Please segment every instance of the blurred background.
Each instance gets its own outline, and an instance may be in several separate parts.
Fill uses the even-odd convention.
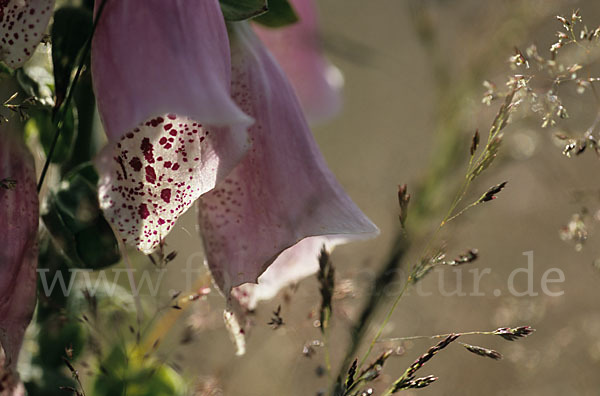
[[[593,29],[600,26],[600,5],[597,1],[555,0],[456,1],[438,0],[323,0],[319,2],[324,49],[345,76],[344,107],[336,119],[312,129],[330,167],[355,202],[382,229],[379,238],[340,247],[332,254],[337,283],[329,341],[333,374],[337,373],[350,341],[349,331],[358,317],[374,280],[387,258],[399,232],[397,185],[407,183],[412,196],[409,212],[409,237],[411,247],[402,260],[400,280],[406,268],[418,261],[420,253],[448,209],[467,169],[471,137],[477,128],[485,137],[500,103],[482,104],[486,79],[502,87],[512,73],[508,58],[534,42],[545,57],[562,27],[555,15],[570,16],[574,9],[580,9],[584,24]],[[579,156],[567,159],[553,135],[558,132],[579,138],[596,118],[600,104],[589,90],[579,96],[572,87],[559,93],[571,117],[556,128],[542,129],[540,119],[521,114],[507,128],[498,160],[474,182],[464,202],[473,202],[492,185],[509,181],[497,200],[473,208],[444,228],[437,243],[444,246],[451,259],[469,248],[479,249],[479,260],[457,270],[435,271],[403,297],[381,339],[482,330],[529,325],[537,330],[532,336],[511,343],[496,336],[464,336],[463,342],[495,349],[505,356],[500,362],[468,353],[458,344],[451,345],[419,371],[420,376],[432,374],[441,379],[429,387],[404,393],[427,395],[600,395],[600,378],[592,373],[600,368],[600,269],[599,228],[600,192],[598,159],[591,149]],[[315,345],[313,353],[303,353],[304,346],[322,338],[316,323],[320,301],[316,276],[280,293],[276,299],[260,304],[250,319],[255,323],[248,333],[246,356],[237,357],[222,322],[223,298],[215,292],[189,309],[161,345],[157,353],[196,386],[196,395],[315,395],[326,391],[331,382],[324,369],[324,349]],[[182,290],[181,271],[187,264],[204,272],[203,254],[193,211],[189,211],[167,238],[168,248],[179,252],[163,279],[157,306],[168,301],[169,290]],[[437,340],[376,343],[371,358],[392,347],[395,351],[380,377],[370,384],[378,395]],[[376,333],[402,282],[391,283],[365,336],[359,357]],[[512,271],[529,266],[524,252],[533,252],[533,275],[528,279],[523,270],[513,278],[516,291],[526,291],[532,281],[534,296],[517,296],[508,289]],[[561,270],[565,281],[549,285],[554,297],[542,291],[542,278],[549,269]],[[580,61],[591,76],[599,76],[598,53],[584,52]],[[267,324],[280,304],[284,325],[276,329]],[[488,271],[475,290],[473,268]],[[153,269],[147,258],[135,257],[137,267]],[[571,233],[564,230],[577,214],[581,221],[571,223]]]

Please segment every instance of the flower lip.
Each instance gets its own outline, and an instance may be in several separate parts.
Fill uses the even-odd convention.
[[[147,254],[155,250],[173,227],[176,221],[196,200],[200,195],[210,190],[233,169],[246,153],[248,146],[246,136],[231,129],[206,127],[189,119],[171,114],[148,121],[124,136],[117,142],[110,142],[100,153],[96,159],[96,165],[100,176],[98,192],[100,206],[105,216],[122,239]]]
[[[246,283],[233,289],[232,294],[242,306],[249,310],[254,310],[259,302],[263,300],[268,300],[276,296],[280,290],[316,273],[319,269],[318,260],[318,255],[323,248],[330,252],[337,245],[373,237],[379,234],[378,230],[374,232],[351,235],[332,235],[307,237],[284,250],[274,261],[258,278],[255,283]]]

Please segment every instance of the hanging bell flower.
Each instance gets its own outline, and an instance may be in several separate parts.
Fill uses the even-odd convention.
[[[229,173],[245,154],[248,147],[246,128],[253,121],[237,107],[230,95],[230,56],[227,32],[218,0],[119,0],[106,2],[98,23],[92,46],[92,74],[99,111],[109,142],[95,161],[100,174],[99,201],[106,217],[123,239],[145,253],[150,253],[157,248],[173,226],[178,217],[186,211],[200,195],[210,190]]]
[[[313,271],[310,263],[306,271],[287,266],[315,261],[324,244],[329,247],[349,240],[367,238],[377,235],[378,229],[349,198],[326,165],[308,126],[294,90],[285,75],[247,23],[231,24],[233,98],[242,110],[254,118],[256,122],[248,129],[252,147],[239,165],[213,190],[199,198],[199,228],[203,238],[208,265],[218,286],[228,295],[233,288],[246,283],[260,281],[261,274],[267,274],[273,264],[273,272],[286,274],[273,276],[278,287]]]

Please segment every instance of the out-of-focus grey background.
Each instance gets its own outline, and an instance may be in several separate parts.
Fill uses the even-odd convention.
[[[487,109],[481,102],[484,78],[503,84],[510,71],[508,56],[534,42],[544,55],[555,40],[554,32],[562,29],[554,15],[570,16],[573,9],[580,9],[585,23],[594,28],[600,25],[600,5],[597,1],[537,0],[476,1],[324,0],[319,2],[325,47],[331,60],[343,71],[346,81],[343,112],[332,122],[313,129],[329,165],[349,194],[382,230],[380,238],[338,248],[333,255],[338,283],[344,285],[345,297],[336,300],[331,339],[332,363],[336,371],[349,340],[348,329],[362,307],[364,294],[385,257],[398,228],[396,192],[397,184],[407,183],[412,190],[425,178],[436,156],[444,149],[444,130],[458,130],[465,141],[458,169],[437,182],[443,186],[431,204],[431,215],[419,224],[406,264],[417,258],[428,231],[433,230],[452,201],[452,192],[460,185],[468,159],[468,139],[477,127],[486,135],[498,103]],[[498,327],[530,325],[538,331],[526,339],[510,342],[494,336],[465,337],[462,341],[495,349],[505,356],[500,362],[470,354],[456,343],[435,357],[418,373],[441,378],[428,388],[404,393],[426,395],[600,395],[600,380],[600,271],[592,265],[599,255],[600,227],[593,214],[600,208],[600,162],[591,151],[570,160],[552,140],[553,129],[541,129],[538,122],[520,120],[509,127],[499,160],[474,184],[466,202],[470,202],[490,186],[506,179],[509,183],[497,200],[469,211],[441,234],[451,256],[471,247],[479,248],[480,259],[461,272],[464,292],[473,292],[473,275],[468,269],[492,270],[480,280],[482,296],[442,296],[439,287],[441,275],[446,292],[457,288],[457,274],[449,270],[428,276],[421,287],[432,296],[419,296],[414,290],[403,299],[384,332],[384,338],[478,330],[492,330]],[[313,324],[319,303],[317,280],[309,279],[258,308],[249,337],[247,355],[237,359],[220,318],[223,301],[218,295],[198,304],[193,314],[178,325],[193,323],[198,329],[194,342],[169,353],[170,347],[166,342],[162,349],[198,379],[228,395],[315,395],[330,383],[326,375],[318,376],[325,359],[322,347],[310,359],[302,355],[303,344],[322,337]],[[188,213],[168,239],[169,246],[179,252],[174,269],[188,262],[202,269],[202,246],[196,234],[194,213]],[[436,341],[420,340],[403,343],[377,344],[373,357],[389,346],[401,346],[402,353],[389,359],[382,376],[372,384],[380,392]],[[565,93],[573,104],[568,129],[574,134],[581,134],[595,119],[598,105],[590,93],[580,97]],[[584,207],[588,209],[589,239],[580,252],[559,237],[559,229]],[[527,267],[526,251],[533,251],[533,286],[537,296],[511,297],[507,284],[512,270]],[[551,285],[552,292],[564,291],[563,296],[551,297],[541,291],[542,274],[553,267],[564,272],[565,282]],[[275,331],[266,324],[279,303],[286,325]],[[372,325],[366,340],[371,340],[392,300],[388,301]],[[524,272],[514,278],[517,291],[528,287]],[[181,273],[171,270],[164,279],[174,285]],[[583,199],[576,199],[575,190],[590,191]]]

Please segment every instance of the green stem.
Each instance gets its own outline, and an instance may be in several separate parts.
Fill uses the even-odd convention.
[[[465,195],[471,180],[469,177],[470,169],[469,169],[464,183],[459,191],[456,195],[446,215],[430,238],[420,257],[421,258],[425,257],[430,248],[437,238],[438,233],[445,224],[456,217],[461,214],[471,206],[464,209],[453,217],[452,214]],[[360,361],[359,368],[362,368],[362,366],[370,354],[374,346],[377,342],[399,303],[404,293],[412,281],[412,276],[409,276],[405,282],[399,294],[392,305],[365,354]]]
[[[344,390],[343,385],[347,369],[355,358],[356,352],[360,345],[371,321],[379,306],[385,298],[384,293],[388,286],[396,280],[399,272],[398,269],[404,255],[407,251],[409,246],[408,242],[403,232],[399,232],[393,244],[386,262],[379,272],[361,313],[360,317],[355,323],[351,331],[351,340],[331,390],[331,395],[343,395]]]
[[[391,318],[393,313],[398,305],[404,293],[407,289],[411,281],[411,277],[408,277],[403,286],[400,292],[396,298],[392,306],[388,312],[384,320],[379,328],[377,333],[370,344],[368,349],[361,359],[358,366],[360,370],[372,351],[373,347],[378,341],[384,329]]]
[[[469,209],[475,206],[481,202],[479,201],[475,201],[464,208],[457,213],[445,220],[444,224],[446,224],[453,220],[461,215]]]
[[[468,332],[440,334],[428,336],[423,336],[419,335],[417,336],[401,337],[387,338],[378,342],[387,342],[404,341],[426,339],[432,339],[445,338],[453,334],[457,334],[461,336],[480,335],[494,335],[494,332],[490,331],[472,331]]]
[[[330,355],[329,344],[329,333],[326,328],[325,328],[323,332],[324,334],[324,339],[325,359],[326,369],[329,381],[330,380],[332,380],[332,372]]]

